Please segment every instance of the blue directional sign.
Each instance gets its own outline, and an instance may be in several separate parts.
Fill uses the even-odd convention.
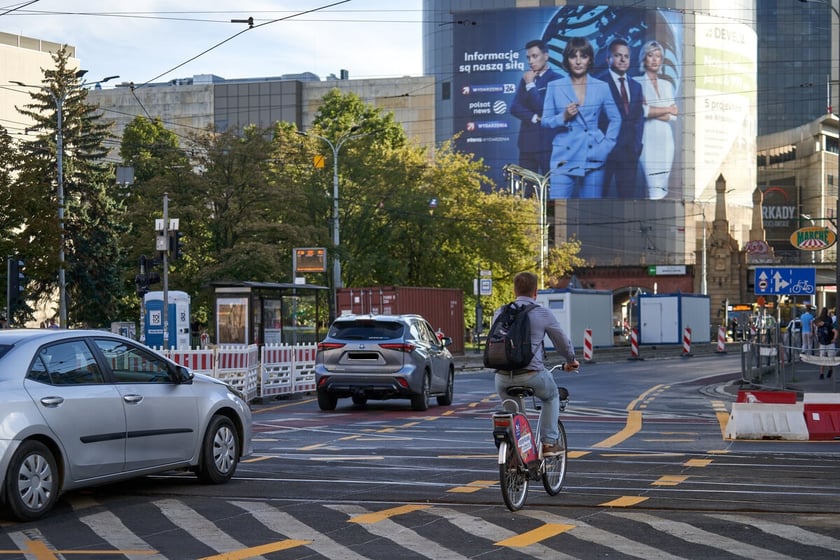
[[[755,269],[754,294],[759,295],[813,295],[816,290],[816,268],[790,268],[768,267]]]

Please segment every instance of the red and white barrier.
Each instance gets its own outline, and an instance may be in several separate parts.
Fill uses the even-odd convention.
[[[591,363],[593,354],[592,331],[591,329],[585,329],[584,333],[583,356],[585,362]]]
[[[683,345],[682,356],[687,357],[692,356],[691,351],[691,330],[689,327],[685,327],[683,335]]]
[[[631,355],[630,359],[635,360],[641,359],[639,355],[638,331],[636,328],[632,328],[630,335],[631,351]]]
[[[726,354],[726,331],[725,327],[721,326],[718,329],[716,353],[721,354]]]
[[[260,396],[272,396],[284,394],[289,394],[293,392],[292,378],[294,365],[294,347],[289,345],[266,345],[262,348],[261,361],[261,375]]]
[[[293,379],[292,381],[294,393],[315,391],[316,387],[315,382],[315,360],[317,349],[317,344],[303,344],[295,346],[294,358]]]
[[[840,393],[805,393],[801,402],[796,402],[796,393],[791,391],[739,391],[737,402],[733,403],[730,417],[725,430],[725,439],[743,439],[820,440],[840,440]]]

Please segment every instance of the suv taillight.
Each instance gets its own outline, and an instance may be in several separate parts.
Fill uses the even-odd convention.
[[[383,343],[378,345],[384,349],[401,351],[406,353],[410,353],[414,351],[416,347],[416,345],[409,343]]]
[[[320,351],[325,350],[329,350],[338,349],[344,347],[345,345],[344,343],[324,342],[319,342],[316,349]]]

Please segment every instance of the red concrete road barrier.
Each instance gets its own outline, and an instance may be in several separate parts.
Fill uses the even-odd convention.
[[[743,403],[787,404],[796,404],[797,394],[795,391],[760,391],[742,390],[738,392],[736,402]]]

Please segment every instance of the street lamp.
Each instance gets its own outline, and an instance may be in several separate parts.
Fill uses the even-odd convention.
[[[63,152],[63,105],[70,90],[64,87],[56,93],[47,87],[27,84],[18,81],[10,80],[10,82],[21,87],[39,89],[47,93],[54,101],[56,108],[56,148],[57,170],[57,192],[59,231],[60,236],[58,256],[59,260],[58,280],[59,288],[59,328],[67,328],[67,320],[65,262],[64,205]],[[118,76],[109,76],[101,80],[94,82],[83,82],[80,86],[100,84],[120,77]],[[74,75],[77,80],[85,75],[87,70],[77,70]]]
[[[333,207],[332,211],[333,233],[333,291],[334,309],[337,313],[337,291],[341,286],[341,267],[339,255],[340,238],[339,227],[339,174],[338,176],[339,163],[338,156],[342,147],[347,141],[365,136],[371,133],[365,133],[357,134],[356,132],[360,129],[360,125],[354,125],[349,130],[334,141],[326,137],[317,134],[298,131],[298,134],[305,136],[311,136],[319,139],[325,142],[331,148],[333,155]]]
[[[552,170],[543,175],[515,164],[508,164],[503,167],[504,171],[516,174],[523,178],[531,181],[537,185],[536,192],[540,206],[539,226],[540,236],[540,261],[539,265],[540,279],[540,285],[545,288],[544,279],[544,272],[547,253],[547,211],[546,190]]]

